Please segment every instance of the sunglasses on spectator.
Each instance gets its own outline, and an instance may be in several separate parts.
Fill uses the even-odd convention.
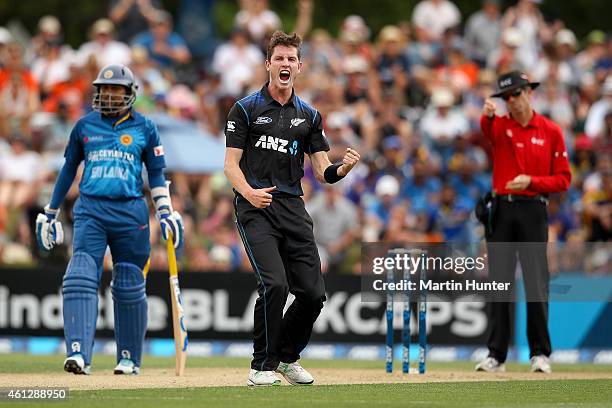
[[[519,88],[514,91],[503,95],[501,97],[504,101],[508,101],[510,98],[511,97],[516,97],[520,96],[524,89],[525,88]]]

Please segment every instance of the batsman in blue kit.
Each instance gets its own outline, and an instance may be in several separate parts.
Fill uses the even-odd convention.
[[[49,204],[36,220],[37,241],[42,250],[49,251],[63,242],[63,230],[58,218],[60,206],[74,179],[80,162],[84,162],[83,176],[79,186],[80,195],[73,208],[74,228],[73,254],[64,276],[62,284],[64,328],[67,355],[63,370],[77,374],[90,374],[92,354],[98,311],[98,291],[106,248],[110,247],[113,263],[111,288],[114,305],[114,321],[118,363],[114,370],[114,374],[138,374],[140,370],[142,350],[147,324],[146,284],[143,269],[148,262],[150,250],[149,233],[149,213],[143,193],[142,164],[146,166],[151,193],[160,225],[163,239],[169,239],[170,232],[176,249],[182,245],[184,231],[180,214],[173,210],[168,187],[163,172],[165,165],[164,153],[156,127],[150,120],[132,109],[137,90],[134,77],[129,68],[119,65],[110,65],[102,69],[93,83],[95,90],[92,106],[93,111],[80,119],[73,128],[65,152],[65,162],[60,172]]]

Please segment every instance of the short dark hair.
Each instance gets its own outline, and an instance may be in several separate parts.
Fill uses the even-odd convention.
[[[270,61],[275,47],[280,45],[284,46],[288,46],[297,48],[298,59],[302,58],[301,57],[301,50],[302,38],[296,33],[289,35],[282,31],[278,30],[273,33],[268,46],[267,51],[266,59]]]

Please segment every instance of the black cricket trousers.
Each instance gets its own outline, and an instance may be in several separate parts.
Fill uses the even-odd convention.
[[[538,355],[551,356],[551,345],[548,328],[548,303],[549,273],[546,255],[546,244],[548,237],[547,208],[544,202],[535,200],[525,201],[514,200],[510,202],[498,197],[499,202],[493,218],[493,232],[487,237],[488,247],[490,277],[506,282],[513,282],[516,269],[517,254],[521,264],[527,302],[527,336],[530,349],[530,357]],[[503,363],[506,359],[511,335],[510,308],[513,303],[506,301],[493,301],[488,304],[489,310],[489,336],[488,340],[489,356]],[[497,244],[495,243],[516,243],[514,244]]]
[[[268,208],[257,209],[241,196],[237,194],[234,201],[238,230],[253,268],[257,282],[258,298],[255,305],[254,316],[254,350],[251,368],[257,370],[275,370],[280,362],[291,363],[299,360],[301,351],[308,345],[314,323],[319,315],[325,300],[325,289],[321,269],[320,259],[314,238],[312,220],[306,211],[301,197],[276,194]],[[283,312],[290,291],[296,298],[283,316]]]

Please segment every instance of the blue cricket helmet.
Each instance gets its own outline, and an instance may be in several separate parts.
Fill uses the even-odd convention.
[[[127,66],[115,64],[111,64],[101,69],[97,77],[92,84],[96,89],[92,103],[92,110],[107,114],[118,113],[130,108],[135,101],[138,87],[135,82],[135,78],[131,70]],[[102,85],[119,85],[126,88],[126,95],[112,94],[105,94],[103,99],[100,90]]]

